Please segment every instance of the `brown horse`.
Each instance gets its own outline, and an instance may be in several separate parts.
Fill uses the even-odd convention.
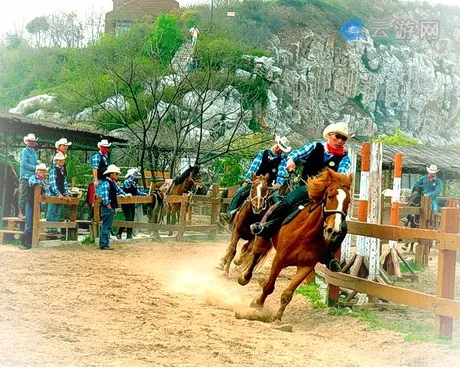
[[[182,195],[187,193],[191,191],[195,184],[195,180],[197,180],[200,167],[198,166],[192,166],[185,170],[179,177],[175,178],[172,185],[168,191],[167,195]],[[170,203],[170,214],[167,215],[171,217],[169,223],[174,224],[179,221],[180,203]],[[167,196],[166,199],[167,202]]]
[[[256,176],[253,172],[252,177],[252,183],[250,193],[248,199],[244,203],[239,211],[236,215],[233,222],[233,228],[231,240],[224,256],[216,266],[216,268],[223,270],[228,276],[230,265],[236,254],[237,244],[240,238],[247,241],[243,246],[241,250],[241,254],[245,254],[248,250],[255,237],[250,230],[250,225],[261,220],[268,208],[268,197],[270,193],[270,190],[268,186],[269,174]]]
[[[262,294],[251,303],[252,307],[261,308],[267,298],[274,290],[276,280],[282,269],[288,266],[297,266],[297,273],[287,288],[282,294],[279,308],[272,321],[281,321],[285,309],[291,300],[296,289],[310,273],[327,248],[329,243],[334,242],[344,231],[342,225],[345,219],[350,201],[350,188],[352,181],[352,175],[339,174],[328,168],[318,176],[308,181],[308,193],[312,201],[289,223],[281,227],[280,231],[269,242],[258,236],[253,246],[251,263],[245,272],[237,281],[242,285],[246,285],[252,277],[253,269],[265,258],[272,246],[277,250],[273,260],[269,277],[263,287]]]

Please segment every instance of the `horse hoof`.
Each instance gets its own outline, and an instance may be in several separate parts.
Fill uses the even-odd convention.
[[[239,266],[243,263],[242,262],[238,257],[237,259],[234,259],[233,263],[235,264],[233,265]]]
[[[240,276],[238,279],[238,283],[242,286],[244,286],[248,284],[250,280],[246,280],[244,277]]]
[[[292,325],[288,324],[283,324],[281,321],[277,320],[271,324],[271,328],[285,332],[292,332],[293,330],[293,329]]]
[[[259,310],[263,308],[263,305],[260,304],[255,301],[252,301],[250,304],[250,308],[256,309],[260,309]]]
[[[224,268],[224,264],[223,262],[219,262],[219,263],[215,265],[215,268],[221,270],[225,269]]]

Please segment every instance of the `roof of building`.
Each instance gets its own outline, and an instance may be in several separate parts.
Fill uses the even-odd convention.
[[[101,138],[106,138],[116,145],[127,143],[127,140],[121,138],[116,136],[99,131],[95,127],[80,123],[68,124],[39,120],[26,117],[19,115],[7,113],[0,113],[0,132],[4,135],[6,134],[14,137],[10,145],[14,146],[18,144],[21,146],[23,145],[23,137],[30,133],[34,133],[40,139],[40,143],[54,146],[54,142],[64,137],[73,142],[73,149],[86,149],[93,150]],[[0,135],[0,142],[4,143],[4,138]]]

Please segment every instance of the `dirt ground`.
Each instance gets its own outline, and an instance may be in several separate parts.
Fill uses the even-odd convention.
[[[460,364],[460,351],[430,342],[404,342],[403,334],[387,330],[371,330],[366,323],[354,318],[328,315],[325,309],[312,309],[304,296],[296,295],[286,311],[283,321],[293,325],[293,333],[276,330],[266,323],[235,318],[235,310],[244,310],[261,288],[255,280],[243,288],[236,283],[237,272],[233,272],[229,279],[214,267],[226,247],[226,243],[196,242],[192,243],[152,242],[137,243],[115,242],[115,251],[99,251],[95,245],[54,247],[20,251],[17,247],[0,245],[0,365],[40,366],[324,366],[456,366]],[[279,300],[280,291],[287,283],[293,270],[287,270],[279,277],[276,292],[267,301],[268,310],[276,310]],[[267,273],[267,266],[261,272],[261,276]]]

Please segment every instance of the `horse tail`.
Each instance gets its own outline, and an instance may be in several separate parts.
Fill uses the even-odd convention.
[[[240,256],[241,263],[240,268],[244,270],[248,269],[252,262],[254,253],[253,252],[253,245],[255,244],[252,244],[245,253]],[[273,247],[271,244],[261,255],[255,265],[254,270],[257,271],[263,266],[267,259],[270,254]]]

